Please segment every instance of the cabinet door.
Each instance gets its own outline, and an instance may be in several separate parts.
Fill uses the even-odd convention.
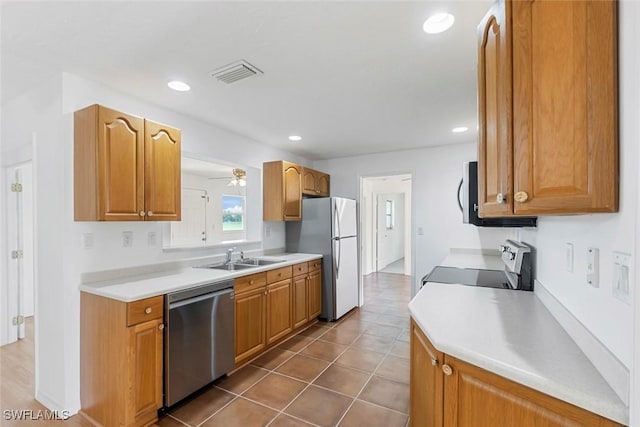
[[[293,330],[292,313],[291,303],[292,299],[292,279],[288,279],[268,285],[267,290],[267,320],[266,325],[267,341],[267,345],[272,343],[283,337]]]
[[[161,408],[163,404],[162,398],[163,384],[163,333],[161,328],[162,320],[157,319],[129,327],[129,347],[128,351],[130,372],[129,381],[129,389],[132,394],[129,398],[129,413],[127,425],[139,425],[157,419],[157,409]],[[115,372],[110,374],[119,375]]]
[[[514,212],[518,214],[612,212],[618,209],[617,86],[617,48],[616,1],[533,1],[513,2],[513,57],[515,193],[525,200],[515,203]]]
[[[303,166],[302,179],[302,193],[304,194],[316,196],[317,194],[317,173],[313,169],[305,168]]]
[[[181,217],[181,135],[180,130],[145,119],[145,194],[146,220],[163,221],[179,221]]]
[[[143,136],[144,120],[103,107],[95,106],[98,110],[98,181],[97,185],[98,195],[97,219],[109,221],[138,221],[144,219],[138,213],[144,209],[144,143]],[[90,185],[94,183],[79,183],[83,185]]]
[[[410,417],[411,425],[415,427],[443,427],[443,387],[444,375],[441,370],[441,366],[444,362],[444,355],[436,350],[412,319],[411,324],[410,347]]]
[[[252,291],[235,294],[235,325],[236,331],[235,336],[236,340],[235,345],[235,359],[236,363],[257,353],[263,349],[266,345],[265,332],[266,310],[266,287]]]
[[[308,281],[308,319],[312,320],[316,318],[320,315],[322,307],[322,287],[321,270],[317,270],[309,272]]]
[[[496,375],[446,355],[445,362],[451,369],[451,375],[445,376],[444,397],[444,427],[507,427],[516,426],[525,427],[543,426],[547,427],[576,426],[618,426],[618,424],[587,411]]]
[[[300,220],[302,216],[301,207],[302,194],[301,171],[301,167],[291,163],[283,162],[284,199],[283,202],[284,207],[283,214],[284,220]]]
[[[317,190],[318,196],[323,197],[329,197],[330,193],[330,175],[322,173],[318,173],[317,180]]]
[[[294,277],[293,282],[293,300],[292,305],[293,325],[294,329],[305,324],[308,318],[307,308],[307,275],[305,275]]]
[[[512,119],[511,68],[510,1],[501,0],[495,3],[478,27],[478,109],[479,113],[478,194],[479,213],[481,217],[502,216],[511,214],[513,205],[512,194]]]

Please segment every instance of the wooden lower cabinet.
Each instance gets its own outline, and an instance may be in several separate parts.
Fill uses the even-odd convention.
[[[291,278],[268,285],[266,298],[267,300],[267,319],[266,326],[267,340],[267,345],[272,343],[285,336],[293,330],[292,311],[292,280]]]
[[[413,427],[433,426],[456,427],[517,427],[591,426],[606,427],[621,426],[620,424],[573,405],[527,387],[450,356],[437,351],[412,319],[411,330],[410,419]]]
[[[443,423],[443,387],[444,375],[440,367],[444,357],[443,353],[437,351],[422,332],[412,319],[411,325],[410,344],[410,413],[411,425],[417,427],[441,427]]]
[[[320,315],[322,308],[322,288],[321,269],[309,272],[308,281],[308,319],[311,320],[316,318]]]
[[[235,298],[235,359],[236,363],[252,356],[263,350],[266,346],[266,334],[265,330],[266,318],[266,285],[246,292],[240,292],[236,291]]]
[[[235,365],[241,365],[282,341],[300,329],[316,320],[321,310],[321,260],[316,260],[279,268],[265,272],[236,278],[234,283],[235,295]]]
[[[308,295],[307,289],[308,273],[303,275],[294,277],[293,282],[293,301],[292,305],[293,317],[293,325],[295,329],[307,323],[308,319],[308,303],[307,305]]]
[[[157,420],[157,410],[163,406],[163,307],[163,296],[127,303],[82,292],[81,297],[81,415],[95,426],[144,426],[152,424]]]

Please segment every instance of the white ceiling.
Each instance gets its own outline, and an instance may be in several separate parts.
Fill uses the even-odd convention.
[[[2,2],[1,21],[2,104],[45,78],[65,71],[104,83],[123,92],[315,160],[470,141],[476,139],[476,26],[492,2],[488,0],[468,1],[349,1],[268,1],[246,2],[241,1],[83,2]],[[243,58],[265,73],[227,85],[209,76],[210,71]],[[455,14],[456,22],[448,32],[429,36],[422,31],[423,20],[439,10]],[[182,79],[192,86],[192,91],[180,94],[165,87],[170,79]],[[471,131],[453,135],[451,128],[466,125]],[[304,136],[298,144],[287,140],[290,133]]]

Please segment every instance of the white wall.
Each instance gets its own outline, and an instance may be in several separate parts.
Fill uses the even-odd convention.
[[[537,249],[537,279],[626,366],[630,369],[633,352],[633,313],[632,306],[613,297],[612,292],[613,270],[613,251],[634,254],[637,236],[636,223],[638,184],[638,141],[640,137],[637,126],[640,110],[638,106],[638,86],[637,79],[640,72],[637,61],[638,36],[634,34],[637,23],[634,16],[623,12],[632,2],[621,2],[619,13],[620,23],[619,55],[620,181],[620,208],[619,213],[539,218],[538,228],[524,231],[521,236],[524,241],[531,242]],[[595,289],[586,283],[587,247],[599,248],[600,254],[600,287]],[[572,243],[574,247],[574,273],[566,272],[564,251],[565,243]],[[637,288],[633,286],[630,292],[635,293]]]
[[[151,105],[99,84],[68,74],[64,74],[3,105],[2,140],[30,141],[31,132],[35,134],[34,165],[38,208],[35,220],[36,230],[36,392],[38,400],[50,408],[77,411],[80,404],[79,381],[79,286],[81,273],[148,264],[167,260],[215,254],[209,249],[163,253],[160,242],[151,248],[146,245],[146,235],[151,230],[161,237],[161,224],[141,222],[99,223],[73,221],[73,111],[95,103],[173,125],[182,129],[182,151],[197,153],[207,160],[219,159],[227,163],[246,165],[261,169],[263,161],[282,159],[308,165],[308,160],[267,146],[219,128],[174,112]],[[264,249],[284,247],[284,224],[270,223],[265,228]],[[83,250],[80,245],[82,233],[94,233],[94,249]],[[121,231],[134,231],[133,248],[121,248]]]
[[[483,248],[496,249],[502,241],[510,235],[510,229],[481,228],[462,223],[462,217],[456,201],[457,188],[462,172],[463,162],[477,159],[477,147],[475,142],[455,145],[333,159],[315,162],[313,167],[331,174],[331,195],[358,199],[360,178],[368,176],[395,175],[409,172],[413,176],[411,192],[413,249],[413,268],[414,284],[446,256],[450,248]]]

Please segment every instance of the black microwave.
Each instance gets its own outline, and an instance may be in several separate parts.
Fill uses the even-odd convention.
[[[536,227],[537,223],[537,217],[511,217],[489,218],[480,218],[478,215],[478,161],[464,162],[463,176],[458,188],[458,204],[463,216],[463,223],[474,224],[472,225],[487,227]]]

